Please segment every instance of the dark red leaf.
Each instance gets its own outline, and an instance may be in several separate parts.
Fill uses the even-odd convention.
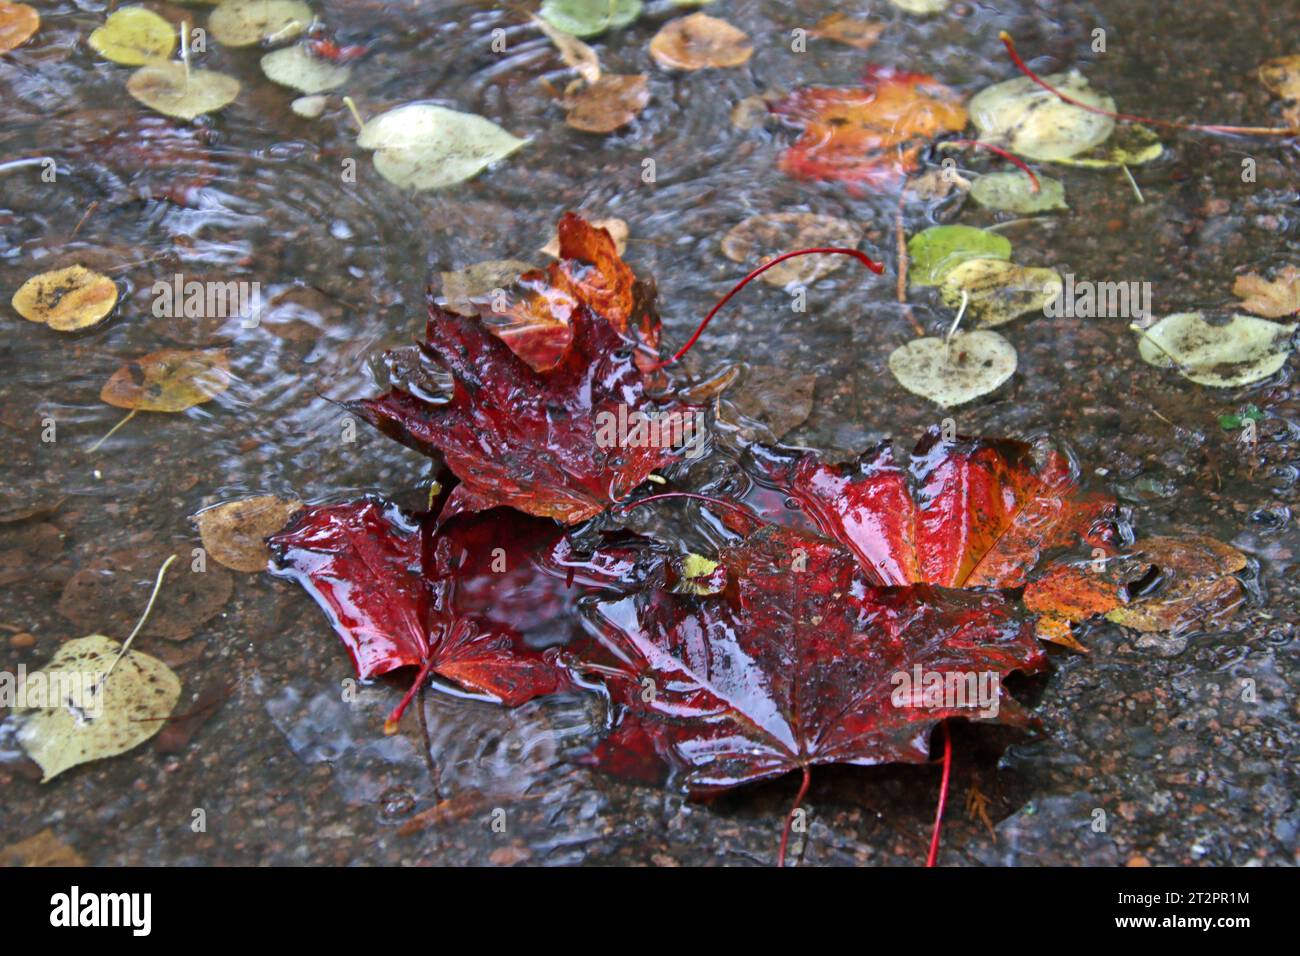
[[[1051,450],[1037,463],[1032,445],[1012,440],[969,438],[944,441],[934,428],[918,444],[906,469],[898,463],[888,442],[863,453],[854,463],[829,466],[812,453],[788,453],[756,448],[753,457],[762,478],[797,500],[822,532],[849,546],[876,583],[892,585],[927,583],[945,587],[1021,587],[1044,551],[1085,542],[1097,546],[1110,540],[1107,518],[1115,504],[1107,496],[1082,493],[1068,458]]]
[[[450,371],[455,383],[451,398],[439,404],[397,388],[382,396],[355,403],[355,411],[387,434],[427,455],[440,455],[459,480],[444,515],[504,506],[571,524],[593,517],[643,482],[647,476],[683,453],[663,439],[642,441],[624,428],[607,429],[611,421],[630,422],[639,414],[692,425],[699,410],[673,401],[655,403],[646,395],[646,384],[628,345],[611,325],[581,305],[572,313],[572,338],[556,366],[540,372],[531,367],[477,319],[462,317],[431,305],[425,353]]]
[[[899,696],[897,674],[954,674],[966,680],[984,673],[998,707],[996,721],[1021,727],[1032,723],[1026,712],[1001,689],[1001,678],[1014,670],[1033,672],[1046,662],[1030,623],[996,593],[918,586],[885,588],[871,584],[851,553],[824,540],[769,525],[718,556],[729,580],[723,593],[702,596],[662,586],[630,596],[595,602],[589,609],[595,641],[572,654],[573,667],[604,682],[620,711],[610,735],[590,757],[597,766],[643,777],[665,764],[683,772],[685,785],[696,794],[716,791],[822,763],[872,764],[927,761],[930,730],[946,717],[977,718],[977,708]]]
[[[405,666],[421,668],[417,684],[430,672],[511,706],[570,686],[566,672],[556,664],[556,648],[572,638],[577,600],[594,589],[636,584],[645,575],[637,562],[648,555],[644,548],[608,548],[587,556],[577,555],[557,524],[500,510],[458,519],[433,530],[431,519],[421,522],[378,500],[306,508],[287,529],[273,536],[269,542],[281,572],[302,584],[327,614],[352,657],[358,676],[367,679]]]

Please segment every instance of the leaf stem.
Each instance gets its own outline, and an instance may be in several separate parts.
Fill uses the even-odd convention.
[[[952,743],[947,719],[941,722],[944,739],[944,757],[943,770],[939,797],[926,866],[931,868],[936,865],[940,843],[941,827],[949,786],[952,757]]]
[[[747,284],[769,269],[784,261],[795,257],[812,254],[833,254],[850,256],[857,259],[868,268],[878,274],[883,273],[883,267],[869,258],[863,253],[855,249],[829,247],[797,250],[779,255],[752,271],[739,282],[717,303],[700,324],[689,340],[669,359],[652,366],[650,370],[656,370],[677,362],[693,347],[717,312]]]
[[[139,409],[133,409],[111,429],[88,449],[88,453],[93,453],[116,432],[134,417]]]
[[[802,783],[789,812],[786,818],[779,847],[776,867],[784,868],[787,849],[790,835],[795,814],[799,809],[809,789],[810,783],[810,769],[805,765],[802,769]]]
[[[165,575],[169,567],[176,559],[176,555],[172,554],[167,558],[159,569],[151,595],[145,608],[134,629],[122,645],[116,657],[99,683],[101,687],[125,655],[136,637],[146,622],[158,595]]]
[[[1294,136],[1300,133],[1300,127],[1246,127],[1212,124],[1190,124],[1110,111],[1080,101],[1071,97],[1050,85],[1027,66],[1018,53],[1013,39],[1007,31],[1001,31],[999,37],[1016,67],[1036,84],[1069,104],[1096,114],[1109,116],[1117,120],[1183,130],[1220,134],[1255,136]]]
[[[1007,160],[1024,172],[1031,181],[1032,187],[1031,192],[1036,193],[1040,191],[1040,182],[1031,168],[1021,159],[1010,152],[998,146],[978,140],[959,139],[947,141],[940,144],[940,148],[949,147],[968,147],[985,149]]]

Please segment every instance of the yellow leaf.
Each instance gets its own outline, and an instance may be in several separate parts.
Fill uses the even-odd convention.
[[[228,357],[224,350],[193,351],[167,349],[148,354],[123,366],[115,372],[101,390],[101,400],[112,406],[139,411],[178,412],[208,401],[228,388],[230,381]]]
[[[170,58],[177,44],[176,29],[165,19],[144,7],[132,6],[118,9],[108,17],[105,24],[91,33],[87,43],[102,56],[116,63],[137,66]]]
[[[36,275],[23,284],[12,297],[11,304],[18,313],[28,320],[44,324],[57,331],[75,331],[92,327],[106,318],[112,311],[118,301],[118,288],[110,278],[77,265]]]

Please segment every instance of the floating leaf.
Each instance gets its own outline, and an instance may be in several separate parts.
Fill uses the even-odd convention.
[[[1201,313],[1182,313],[1168,316],[1146,330],[1139,341],[1139,352],[1144,361],[1161,368],[1177,367],[1181,375],[1199,384],[1218,387],[1239,387],[1259,381],[1273,374],[1284,365],[1291,347],[1290,338],[1296,328],[1295,324],[1287,325],[1245,315],[1234,315],[1227,324],[1213,325],[1205,321]]]
[[[344,65],[338,65],[314,56],[304,43],[271,52],[262,57],[260,64],[265,75],[274,82],[308,94],[317,94],[343,86],[351,76],[351,67]]]
[[[294,99],[290,105],[292,110],[296,115],[306,118],[315,119],[321,116],[327,103],[327,97],[323,95],[309,95]]]
[[[594,36],[607,30],[621,28],[635,21],[642,11],[642,0],[545,0],[539,12],[541,17],[563,32],[578,37]]]
[[[103,321],[113,311],[118,299],[118,289],[115,283],[108,277],[78,265],[40,274],[26,281],[12,297],[11,304],[16,311],[27,320],[44,324],[57,331],[75,331],[89,328]]]
[[[127,90],[136,100],[165,115],[191,120],[198,116],[221,109],[234,101],[241,89],[239,81],[233,77],[213,71],[198,69],[187,69],[183,63],[168,62],[145,66],[133,73],[127,83]]]
[[[595,230],[603,230],[608,233],[613,242],[613,249],[619,257],[625,253],[629,235],[629,226],[624,220],[616,218],[590,220],[590,227]],[[544,254],[556,258],[561,258],[561,237],[558,231],[556,235],[543,247],[539,251]]]
[[[669,21],[651,40],[650,52],[657,64],[666,69],[689,70],[735,67],[745,64],[753,54],[753,46],[748,35],[726,21],[700,12]]]
[[[140,6],[121,7],[111,14],[103,25],[91,33],[87,41],[91,48],[107,59],[119,64],[137,66],[170,58],[177,45],[176,27],[152,11]]]
[[[1010,259],[1011,243],[1004,237],[996,233],[963,225],[933,226],[911,237],[908,244],[910,283],[916,286],[930,286],[940,284],[951,270],[961,263],[970,259]]]
[[[375,150],[374,163],[380,174],[396,185],[421,190],[445,188],[471,178],[493,163],[505,158],[526,144],[527,140],[516,138],[483,117],[428,104],[406,104],[366,121],[356,140],[361,148]]]
[[[968,105],[971,120],[979,131],[981,141],[1005,146],[1012,152],[1027,158],[1044,161],[1060,160],[1083,152],[1105,141],[1116,127],[1114,119],[1067,103],[1051,92],[1037,85],[1027,76],[993,85],[974,96]],[[1093,91],[1079,72],[1046,76],[1047,82],[1076,100],[1096,108],[1115,112],[1115,103],[1109,96]]]
[[[1295,315],[1300,309],[1300,270],[1293,266],[1286,266],[1278,271],[1277,276],[1272,282],[1257,273],[1250,273],[1238,276],[1234,282],[1233,293],[1242,300],[1241,306],[1250,312],[1268,318],[1279,318]]]
[[[214,38],[224,46],[237,47],[253,45],[266,41],[283,41],[297,36],[306,30],[314,18],[310,7],[300,0],[224,0],[213,11],[208,22],[208,28]]]
[[[1194,625],[1213,630],[1234,613],[1244,599],[1244,588],[1233,575],[1247,566],[1246,557],[1234,548],[1205,536],[1190,536],[1183,539],[1156,537],[1139,542],[1129,552],[1155,567],[1160,575],[1155,585],[1125,605],[1109,611],[1105,617],[1113,622],[1142,632],[1177,632]]]
[[[997,327],[1027,313],[1042,311],[1048,302],[1062,294],[1063,284],[1060,275],[1051,269],[1020,266],[1001,259],[981,259],[968,259],[949,271],[943,281],[940,291],[944,303],[954,309],[960,309],[964,295],[968,314],[985,327]]]
[[[815,452],[763,447],[750,450],[750,463],[764,483],[800,504],[799,513],[825,535],[851,549],[874,585],[931,584],[939,587],[1012,589],[1022,587],[1045,553],[1084,546],[1107,547],[1113,538],[1115,502],[1109,496],[1083,491],[1072,460],[1052,447],[1005,439],[958,436],[947,438],[939,427],[931,427],[914,446],[906,463],[888,439],[844,464],[825,463]]]
[[[1112,168],[1124,166],[1135,166],[1156,160],[1163,154],[1164,147],[1157,135],[1145,126],[1125,122],[1117,127],[1106,141],[1076,155],[1055,160],[1060,164],[1088,168]]]
[[[956,93],[929,76],[885,67],[870,67],[861,88],[811,87],[800,89],[769,104],[771,111],[802,132],[797,141],[781,155],[780,168],[794,178],[839,181],[855,186],[882,187],[900,182],[906,174],[919,168],[919,155],[929,141],[939,134],[964,129],[968,117]]]
[[[498,288],[504,289],[520,276],[535,269],[531,264],[516,260],[488,260],[459,270],[441,273],[442,295],[445,300],[444,308],[461,315],[474,316],[479,314],[478,307],[469,300],[478,297],[488,295]]]
[[[45,773],[42,782],[47,782],[73,766],[127,752],[159,732],[180,699],[180,680],[162,661],[133,649],[117,660],[123,645],[104,635],[93,635],[64,643],[43,670],[27,676],[28,686],[38,673],[48,685],[56,681],[74,689],[71,695],[56,705],[30,710],[16,736],[20,744]]]
[[[229,388],[230,378],[228,358],[225,350],[192,351],[167,349],[147,354],[119,368],[102,387],[100,398],[107,404],[132,410],[175,413],[209,401]]]
[[[642,74],[629,75],[607,74],[594,83],[566,96],[564,104],[567,111],[566,124],[575,129],[600,134],[612,132],[630,122],[648,105],[650,98],[647,77]]]
[[[0,54],[6,53],[27,41],[39,28],[41,21],[38,12],[31,6],[21,3],[0,2]]]
[[[721,246],[723,253],[733,261],[755,268],[782,253],[814,247],[856,247],[863,237],[861,228],[839,217],[801,212],[759,214],[749,217],[731,229],[723,239]],[[775,266],[760,276],[763,281],[775,286],[808,285],[841,267],[845,257],[830,255],[811,255],[792,259]]]
[[[1018,364],[1015,348],[999,333],[981,330],[955,333],[949,342],[937,337],[917,338],[895,350],[889,357],[889,368],[903,387],[914,394],[927,398],[946,408],[963,404],[997,389],[1013,375]]]
[[[245,499],[223,503],[207,509],[194,516],[204,547],[210,556],[226,567],[243,572],[258,572],[266,570],[270,556],[265,540],[282,529],[293,515],[304,507],[300,501],[283,499],[270,495],[260,495]]]
[[[1068,209],[1064,186],[1058,179],[1038,175],[1039,189],[1035,192],[1032,180],[1024,173],[1018,170],[985,174],[978,177],[971,183],[970,194],[973,199],[984,207],[1026,215],[1044,211]]]
[[[861,49],[867,49],[873,46],[886,28],[886,24],[856,19],[841,12],[834,12],[823,18],[808,32],[811,37],[831,40]]]

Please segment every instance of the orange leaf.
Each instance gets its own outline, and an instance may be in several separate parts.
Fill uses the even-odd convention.
[[[771,105],[772,111],[803,133],[781,158],[780,169],[797,178],[836,181],[879,188],[894,184],[919,167],[918,156],[926,144],[939,134],[964,129],[968,116],[956,93],[925,74],[901,72],[891,68],[872,67],[868,72],[865,86],[858,88],[811,87],[799,90]]]

